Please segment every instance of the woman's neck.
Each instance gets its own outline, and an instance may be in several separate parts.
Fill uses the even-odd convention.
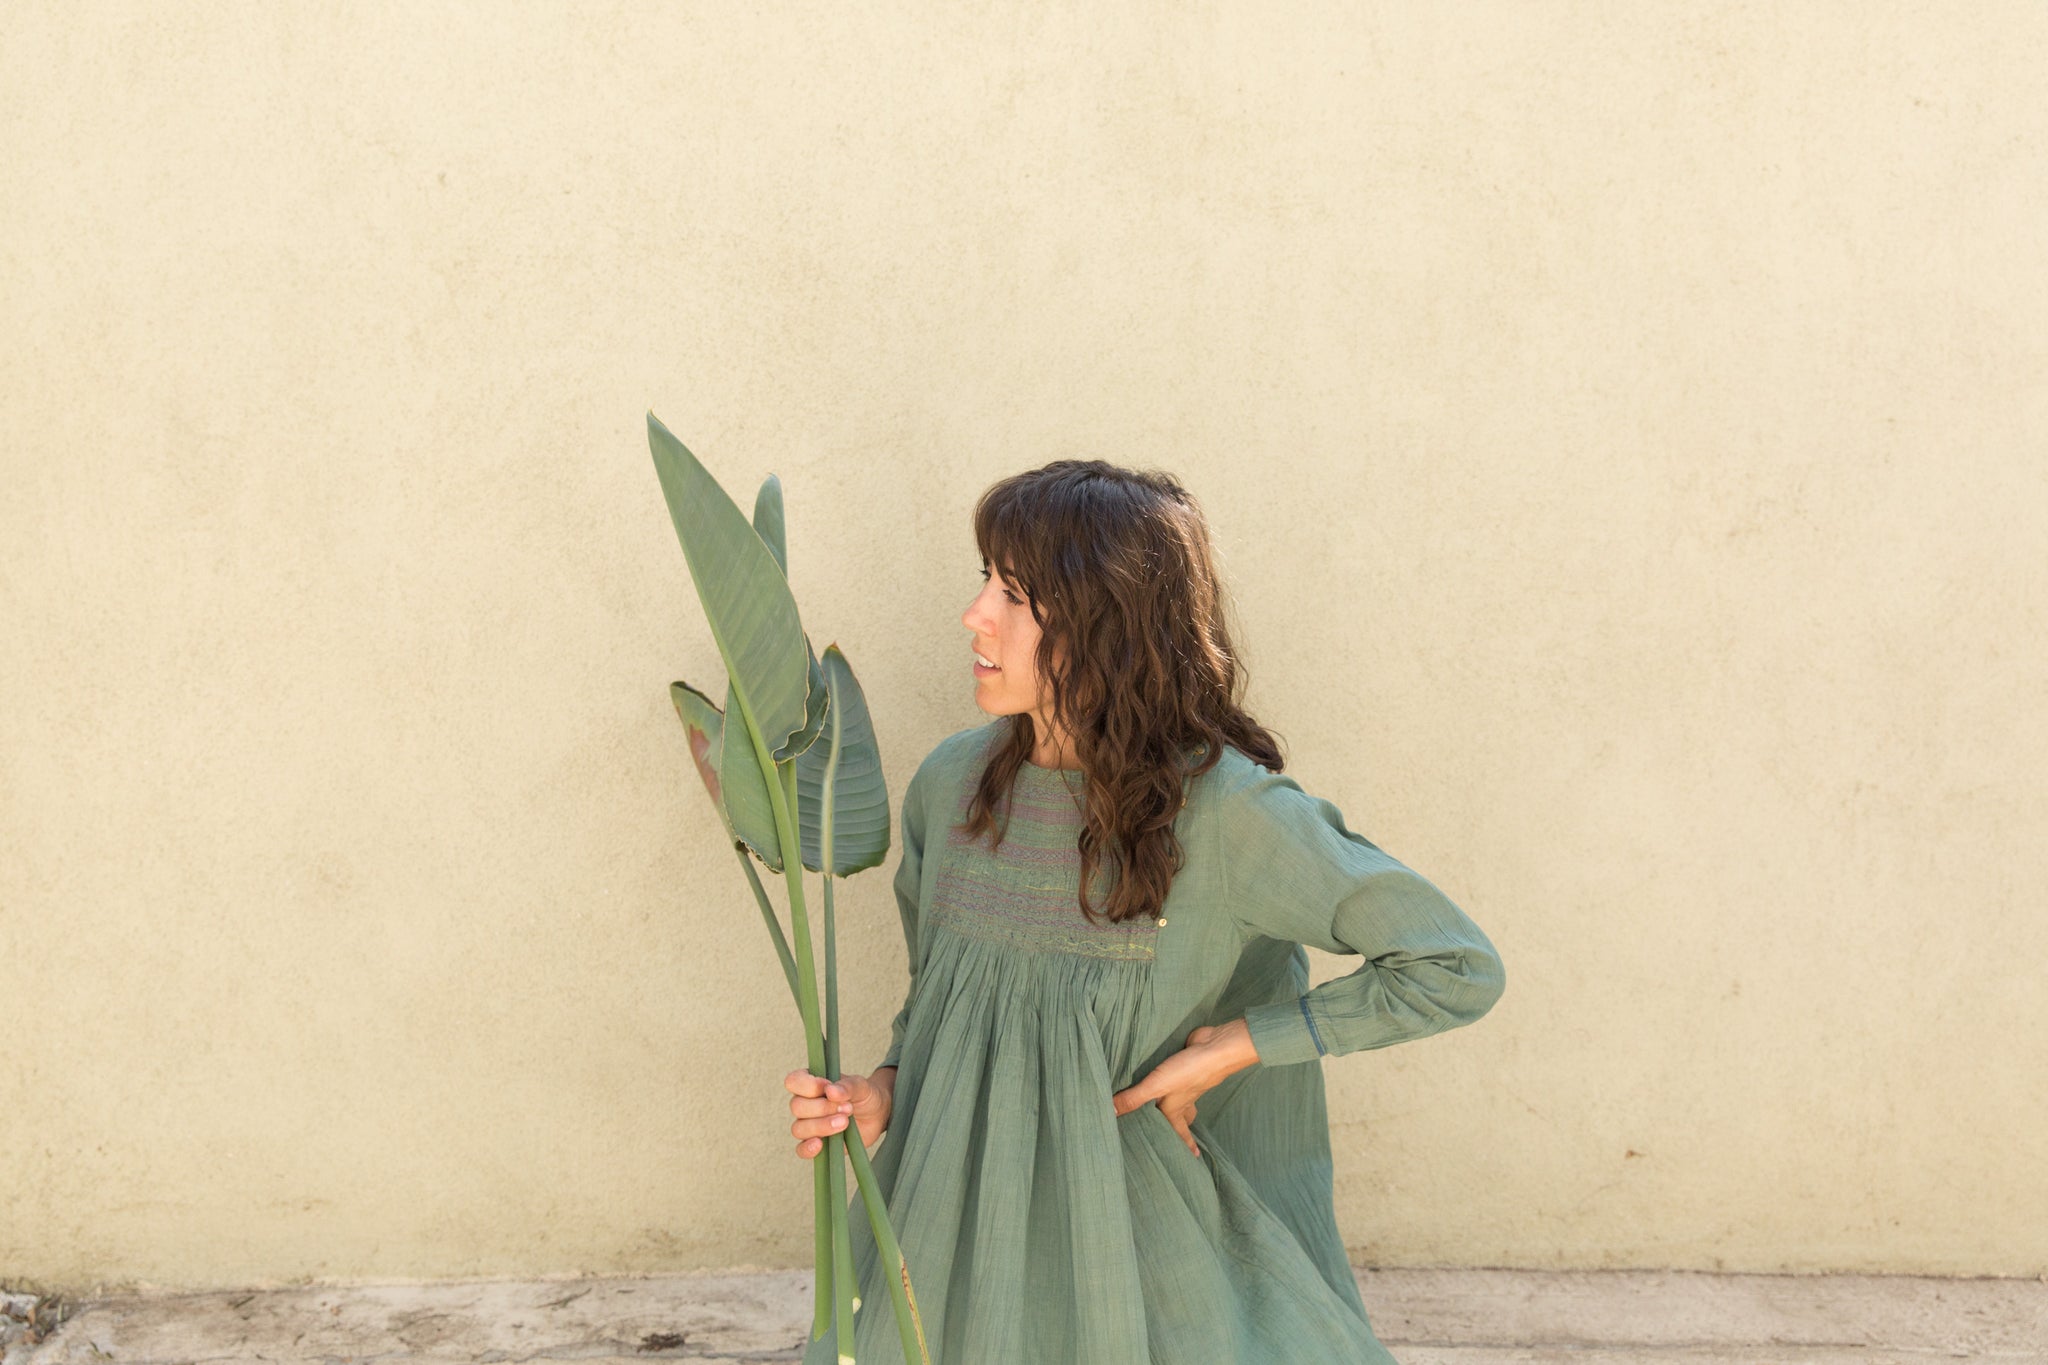
[[[1077,769],[1081,766],[1069,736],[1055,730],[1043,721],[1033,718],[1034,742],[1030,760],[1035,765],[1046,768]]]

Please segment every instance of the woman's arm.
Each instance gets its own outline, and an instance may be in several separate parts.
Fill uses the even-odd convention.
[[[870,1145],[886,1132],[893,1115],[893,1091],[898,1068],[892,1065],[877,1068],[868,1079],[882,1095],[882,1112],[871,1136],[864,1128],[861,1135],[863,1142]]]
[[[1473,1022],[1488,1011],[1504,991],[1503,963],[1486,934],[1432,883],[1347,827],[1337,806],[1305,792],[1292,778],[1260,768],[1256,780],[1233,796],[1227,820],[1225,886],[1232,913],[1247,932],[1310,945],[1331,953],[1365,956],[1362,966],[1294,998],[1250,1007],[1243,1019],[1256,1059],[1270,1065],[1300,1062],[1408,1041]]]
[[[920,960],[918,931],[924,827],[924,774],[932,759],[928,756],[906,787],[902,804],[902,852],[894,882],[910,980],[902,1003],[891,1024],[891,1039],[882,1061],[866,1078],[843,1072],[840,1083],[827,1082],[802,1069],[785,1078],[791,1092],[792,1132],[798,1138],[797,1155],[809,1158],[823,1148],[823,1136],[837,1130],[831,1120],[842,1116],[856,1125],[864,1145],[874,1143],[885,1132],[893,1116],[893,1091],[908,1021],[916,997]],[[839,1105],[848,1105],[848,1111],[841,1115]]]
[[[919,928],[925,824],[922,780],[932,759],[928,756],[906,786],[901,811],[902,848],[893,884],[905,946],[909,980],[904,999],[891,1024],[891,1039],[878,1070],[888,1069],[892,1078],[902,1050],[908,1020],[916,994],[920,964]]]

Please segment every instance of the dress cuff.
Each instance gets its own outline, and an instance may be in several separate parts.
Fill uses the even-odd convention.
[[[1263,1065],[1280,1065],[1317,1060],[1328,1052],[1305,995],[1250,1007],[1244,1017],[1254,1046]]]

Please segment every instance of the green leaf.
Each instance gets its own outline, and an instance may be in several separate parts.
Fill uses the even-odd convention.
[[[773,872],[785,870],[769,782],[777,780],[772,773],[764,772],[752,747],[750,743],[727,757],[721,754],[722,812],[739,837]],[[733,716],[736,703],[733,689],[729,682],[726,703],[726,716]]]
[[[714,640],[727,669],[732,701],[725,710],[728,724],[736,713],[749,733],[750,743],[756,738],[771,756],[804,732],[810,713],[807,645],[797,607],[780,562],[714,478],[650,410],[647,418],[650,448],[670,513]],[[730,813],[735,777],[729,764],[721,768]],[[735,820],[735,828],[752,843],[747,826]]]
[[[822,663],[832,699],[827,737],[798,756],[796,772],[799,799],[802,859],[806,869],[824,871],[822,814],[829,799],[833,815],[833,876],[843,876],[881,864],[890,848],[890,802],[865,697],[842,650],[835,644],[827,646]]]
[[[809,686],[806,716],[803,728],[789,739],[788,743],[773,755],[778,763],[785,762],[813,748],[817,739],[823,732],[831,697],[825,674],[806,636],[806,649],[809,660]]]
[[[671,683],[671,697],[686,730],[691,755],[729,840],[740,858],[765,923],[771,935],[792,994],[802,1005],[796,965],[780,924],[745,851],[747,844],[736,836],[722,797],[720,772],[723,729],[723,716],[705,695],[681,681]],[[758,765],[743,765],[758,773]]]
[[[727,815],[721,793],[720,765],[723,736],[723,713],[705,695],[683,681],[671,682],[671,700],[685,728],[691,757],[729,839],[736,844],[740,842]]]
[[[784,506],[780,482],[776,475],[770,474],[758,490],[752,522],[755,529],[787,577],[786,529]]]
[[[806,633],[805,646],[808,657],[806,715],[802,729],[785,744],[775,749],[771,755],[778,763],[785,762],[809,748],[822,731],[830,694],[821,667]],[[754,528],[787,577],[786,522],[781,486],[777,477],[770,473],[757,492],[753,520]]]

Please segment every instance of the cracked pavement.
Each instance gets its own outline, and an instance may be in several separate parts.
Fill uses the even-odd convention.
[[[1658,1271],[1361,1270],[1360,1286],[1378,1334],[1404,1365],[1922,1365],[1933,1359],[2048,1365],[2048,1279],[1950,1279],[1890,1276],[1729,1275]],[[32,1341],[18,1329],[0,1356],[0,1365],[202,1365],[212,1362],[463,1362],[711,1360],[745,1363],[799,1360],[811,1309],[810,1271],[562,1280],[346,1285],[122,1296],[78,1301],[45,1340]]]

